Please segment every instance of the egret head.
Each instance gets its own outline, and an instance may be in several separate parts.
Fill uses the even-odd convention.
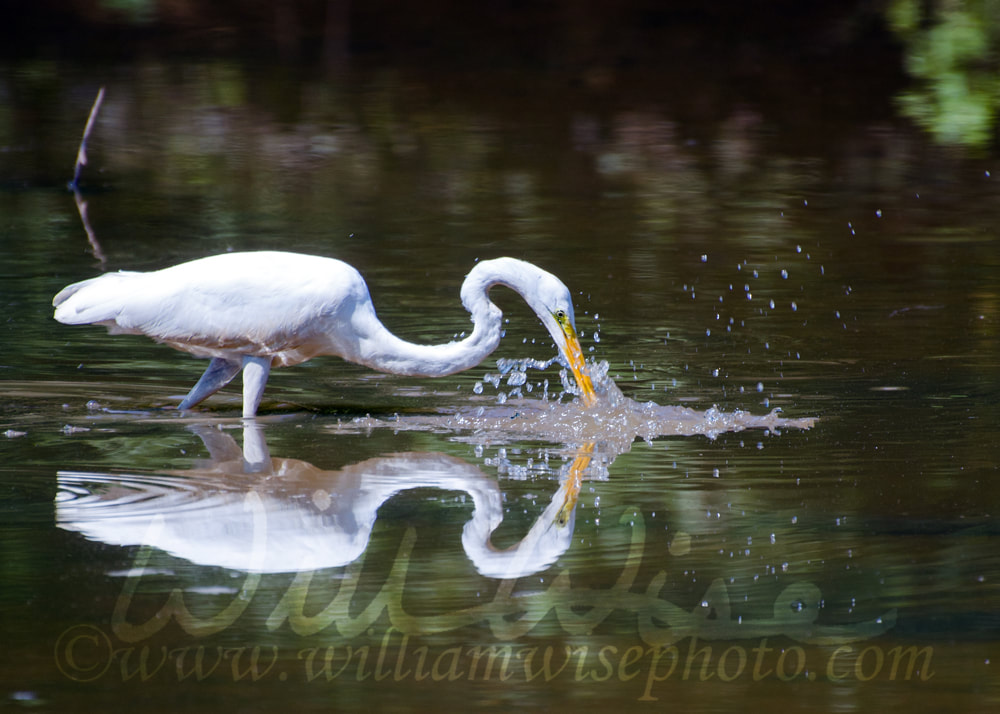
[[[551,302],[547,314],[539,312],[543,322],[563,356],[564,360],[574,376],[579,389],[581,398],[586,406],[592,405],[596,400],[595,390],[589,375],[586,370],[584,355],[576,332],[573,308],[568,289],[559,282],[564,294],[558,300]]]
[[[495,281],[506,285],[520,294],[535,312],[550,334],[576,381],[583,403],[590,407],[596,400],[596,394],[591,380],[587,372],[583,352],[576,332],[574,312],[571,294],[565,284],[555,276],[529,263],[511,258],[502,258],[491,261],[483,261],[479,266],[487,265],[494,273]]]
[[[581,346],[577,336],[571,311],[558,310],[552,314],[560,331],[558,335],[550,327],[550,332],[555,340],[575,378],[585,405],[590,406],[596,401],[596,395],[590,376],[585,370],[585,362]]]

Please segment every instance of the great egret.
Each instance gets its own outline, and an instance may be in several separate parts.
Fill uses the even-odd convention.
[[[440,345],[416,345],[392,335],[377,318],[366,283],[358,271],[342,261],[319,256],[267,251],[219,254],[155,271],[110,273],[67,286],[54,297],[55,319],[66,324],[102,324],[113,334],[142,334],[197,357],[212,358],[207,370],[178,407],[187,410],[213,394],[243,371],[243,416],[255,416],[272,366],[291,366],[321,355],[335,355],[385,373],[432,377],[444,376],[475,367],[500,344],[502,313],[487,295],[493,285],[506,285],[524,298],[549,332],[576,379],[583,402],[589,406],[596,399],[576,333],[571,295],[557,277],[527,262],[511,258],[483,260],[472,268],[461,288],[462,303],[472,316],[474,328],[467,338]]]

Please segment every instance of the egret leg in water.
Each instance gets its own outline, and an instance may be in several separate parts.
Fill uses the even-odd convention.
[[[227,359],[217,357],[212,359],[208,367],[202,376],[178,407],[182,410],[186,410],[195,406],[228,384],[242,368],[242,363]]]
[[[179,406],[188,410],[229,382],[242,367],[244,374],[244,417],[256,416],[271,367],[291,366],[321,355],[334,355],[385,373],[438,378],[475,367],[499,345],[502,332],[502,311],[488,298],[491,287],[502,284],[520,294],[540,319],[575,378],[581,401],[588,407],[598,401],[576,333],[572,300],[568,288],[555,276],[531,264],[508,257],[481,261],[468,273],[459,293],[463,304],[471,315],[474,328],[467,338],[440,345],[413,344],[394,336],[378,319],[364,279],[354,268],[333,258],[269,251],[225,254],[204,258],[156,271],[110,273],[67,286],[54,297],[55,319],[65,324],[101,324],[114,333],[141,334],[198,357],[213,359],[205,373]]]
[[[270,372],[271,362],[271,357],[262,357],[246,356],[243,360],[243,384],[244,388],[243,399],[243,413],[250,416],[255,415],[265,389]]]

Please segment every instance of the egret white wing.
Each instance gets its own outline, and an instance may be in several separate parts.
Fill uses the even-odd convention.
[[[279,364],[294,364],[322,352],[328,339],[323,329],[325,322],[336,318],[351,304],[368,299],[366,287],[359,273],[341,261],[273,252],[225,254],[147,273],[125,272],[111,273],[69,286],[55,297],[56,319],[67,324],[103,324],[116,333],[142,334],[200,356],[227,356],[235,354],[274,355]]]

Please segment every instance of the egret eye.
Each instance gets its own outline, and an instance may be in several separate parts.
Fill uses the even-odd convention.
[[[567,316],[565,311],[561,310],[556,310],[555,315],[557,321],[562,322],[566,320]]]

